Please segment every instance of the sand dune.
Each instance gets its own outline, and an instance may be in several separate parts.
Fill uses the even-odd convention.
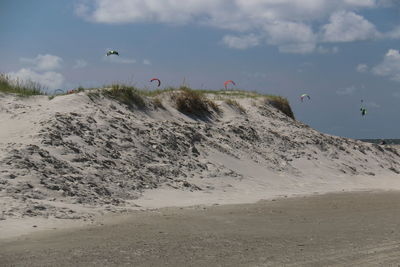
[[[84,92],[77,94],[58,96],[53,99],[43,96],[22,99],[9,95],[0,95],[0,236],[10,236],[39,228],[44,229],[51,227],[47,222],[69,225],[71,221],[93,221],[96,216],[106,213],[171,206],[187,206],[201,204],[251,203],[261,199],[332,192],[370,190],[400,190],[400,153],[397,147],[364,143],[359,141],[323,134],[298,121],[291,119],[261,98],[242,98],[236,99],[244,108],[244,112],[219,98],[215,100],[222,111],[205,118],[189,116],[177,111],[168,92],[161,97],[163,108],[157,107],[148,99],[145,109],[131,108],[103,96],[94,97]],[[18,230],[10,231],[13,224],[30,225],[33,220],[38,227],[22,227]]]

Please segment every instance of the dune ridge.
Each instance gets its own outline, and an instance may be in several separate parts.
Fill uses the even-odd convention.
[[[356,190],[400,190],[400,153],[397,147],[365,143],[360,141],[323,134],[281,112],[265,97],[222,96],[207,93],[206,97],[218,105],[218,109],[211,109],[207,116],[186,114],[178,111],[174,101],[176,92],[165,92],[158,96],[156,103],[153,97],[144,97],[145,107],[130,106],[99,93],[81,92],[49,99],[46,95],[22,98],[7,94],[0,95],[1,128],[0,157],[0,222],[22,218],[87,219],[104,212],[119,212],[135,209],[219,203],[243,203],[280,196]]]

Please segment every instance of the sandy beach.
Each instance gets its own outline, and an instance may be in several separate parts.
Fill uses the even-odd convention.
[[[397,146],[382,146],[321,133],[287,116],[263,98],[238,98],[236,106],[229,105],[221,96],[209,96],[221,110],[201,119],[179,112],[174,104],[174,93],[165,93],[162,102],[163,109],[155,107],[151,99],[145,99],[146,109],[132,108],[99,94],[81,93],[50,98],[41,96],[24,99],[1,94],[0,141],[0,262],[6,266],[118,266],[126,264],[141,266],[271,266],[281,265],[327,266],[392,264],[399,260],[397,247],[400,197],[400,154]]]
[[[364,192],[362,193],[344,193],[279,199],[259,202],[254,204],[205,206],[197,206],[185,208],[167,208],[134,212],[127,215],[106,217],[95,225],[71,230],[50,230],[6,240],[0,241],[0,262],[5,266],[121,266],[125,265],[144,266],[394,266],[400,262],[399,228],[400,220],[400,192]]]
[[[233,267],[290,266],[320,267],[331,266],[400,266],[400,42],[400,0],[122,0],[24,1],[0,0],[0,267],[29,266],[179,266]]]

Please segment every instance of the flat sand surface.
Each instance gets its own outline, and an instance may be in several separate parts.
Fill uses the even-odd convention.
[[[357,192],[277,199],[259,202],[255,204],[200,206],[181,208],[166,208],[133,212],[123,216],[108,217],[96,226],[88,226],[66,230],[45,231],[0,241],[0,266],[163,266],[397,266],[400,262],[400,192]]]

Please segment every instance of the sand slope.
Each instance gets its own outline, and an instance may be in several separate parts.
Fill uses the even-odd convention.
[[[322,134],[303,124],[288,117],[270,105],[263,99],[237,99],[247,112],[243,112],[221,100],[216,100],[223,112],[204,118],[191,117],[177,111],[168,93],[161,97],[164,108],[158,108],[148,99],[146,109],[131,108],[107,98],[90,96],[83,92],[78,94],[58,96],[51,100],[44,96],[23,99],[8,95],[0,95],[0,233],[6,229],[6,225],[19,218],[86,219],[105,212],[171,206],[220,203],[245,203],[280,196],[345,191],[380,189],[400,189],[400,154],[396,148],[365,143],[359,141]]]

